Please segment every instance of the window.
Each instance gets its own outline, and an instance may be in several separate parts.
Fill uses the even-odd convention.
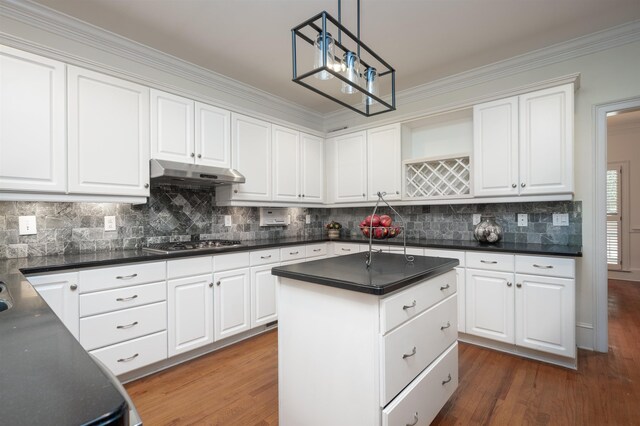
[[[606,207],[607,211],[606,244],[608,269],[621,269],[621,229],[622,225],[621,208],[621,177],[622,169],[620,165],[611,163],[608,168],[606,176]]]

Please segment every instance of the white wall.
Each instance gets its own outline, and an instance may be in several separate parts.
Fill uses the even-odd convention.
[[[640,182],[640,113],[637,120],[616,125],[608,125],[607,134],[607,162],[626,162],[628,175],[625,179],[628,184],[627,190],[623,197],[623,219],[623,233],[622,237],[623,263],[622,267],[624,272],[610,271],[608,277],[625,280],[640,281],[640,190],[638,186]]]

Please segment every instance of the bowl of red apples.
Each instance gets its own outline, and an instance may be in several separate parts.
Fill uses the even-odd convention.
[[[379,215],[376,214],[368,216],[361,222],[359,226],[364,236],[368,238],[371,236],[375,239],[379,239],[393,238],[397,236],[401,233],[401,228],[397,226],[393,226],[393,221],[391,217],[387,215]]]

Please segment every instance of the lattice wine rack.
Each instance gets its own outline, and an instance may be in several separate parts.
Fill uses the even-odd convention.
[[[425,159],[405,161],[405,193],[407,198],[448,198],[469,197],[471,185],[470,158],[467,154],[452,158]]]

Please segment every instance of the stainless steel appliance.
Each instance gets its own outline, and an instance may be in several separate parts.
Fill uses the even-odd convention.
[[[175,252],[208,251],[214,251],[243,245],[240,241],[232,240],[204,240],[202,241],[174,242],[166,243],[151,244],[147,247],[143,248],[143,251],[166,254]]]
[[[195,164],[180,163],[172,161],[151,159],[150,162],[150,175],[152,185],[170,185],[206,188],[222,185],[236,184],[245,183],[245,177],[235,169],[214,167]]]

